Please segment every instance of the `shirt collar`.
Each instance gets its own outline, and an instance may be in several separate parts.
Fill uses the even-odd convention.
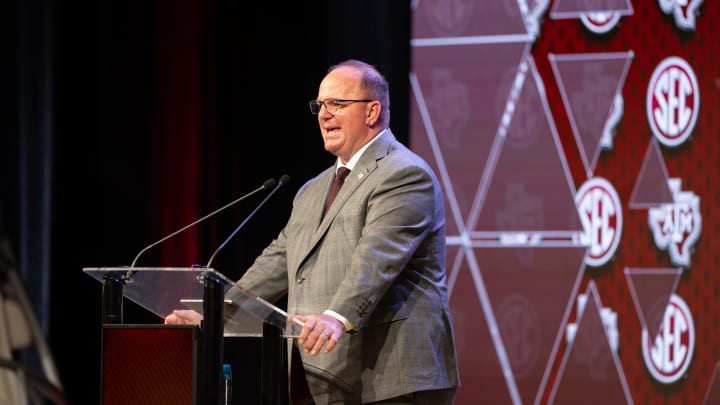
[[[339,157],[338,159],[337,157],[335,169],[335,174],[337,171],[340,167],[346,167],[352,171],[359,160],[364,151],[381,136],[388,130],[385,129],[379,133],[372,139],[355,153],[347,163],[343,165]]]

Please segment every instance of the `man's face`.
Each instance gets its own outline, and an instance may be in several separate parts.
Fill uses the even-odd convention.
[[[368,124],[370,109],[370,102],[338,102],[333,106],[328,103],[318,112],[318,119],[326,150],[341,159],[345,163],[351,158],[353,154],[372,138]],[[321,103],[329,99],[350,100],[364,100],[369,98],[367,92],[361,88],[361,72],[349,67],[344,67],[335,70],[328,74],[320,84],[317,99]],[[335,106],[337,110],[333,112]]]

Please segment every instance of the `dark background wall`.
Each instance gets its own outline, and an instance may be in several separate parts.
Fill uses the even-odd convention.
[[[264,2],[249,3],[229,0],[56,2],[49,0],[15,1],[6,5],[2,20],[6,57],[1,69],[4,111],[0,139],[0,220],[16,255],[17,267],[48,343],[68,399],[75,404],[98,403],[100,382],[100,283],[82,272],[83,267],[130,265],[139,250],[261,185],[266,179],[288,174],[291,182],[278,192],[217,257],[212,266],[232,278],[236,278],[280,229],[289,214],[292,196],[299,186],[333,161],[323,149],[316,119],[306,108],[328,66],[347,58],[361,58],[378,66],[386,75],[392,87],[392,127],[402,141],[407,141],[410,6],[408,1],[320,1],[279,4]],[[203,262],[261,200],[255,199],[241,204],[145,253],[137,264],[151,266],[186,266]],[[130,303],[125,306],[126,322],[161,322]],[[25,361],[32,364],[32,355],[25,354]]]

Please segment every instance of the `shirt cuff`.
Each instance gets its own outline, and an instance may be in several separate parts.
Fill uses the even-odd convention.
[[[345,333],[354,329],[354,325],[351,322],[341,315],[333,311],[328,309],[323,312],[323,314],[331,316],[335,318],[343,324],[345,328]]]

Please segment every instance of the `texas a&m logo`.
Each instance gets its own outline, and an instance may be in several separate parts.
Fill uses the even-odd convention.
[[[702,224],[702,219],[700,211],[700,198],[690,191],[681,191],[681,180],[677,178],[672,178],[667,181],[673,196],[674,203],[663,204],[658,207],[649,209],[648,214],[649,225],[656,245],[659,249],[668,251],[671,259],[675,265],[688,267],[690,263],[690,256],[692,248],[700,235]]]
[[[661,9],[664,13],[673,15],[676,25],[681,29],[688,31],[693,31],[696,27],[696,15],[701,4],[702,4],[703,0],[658,0],[658,3]]]

